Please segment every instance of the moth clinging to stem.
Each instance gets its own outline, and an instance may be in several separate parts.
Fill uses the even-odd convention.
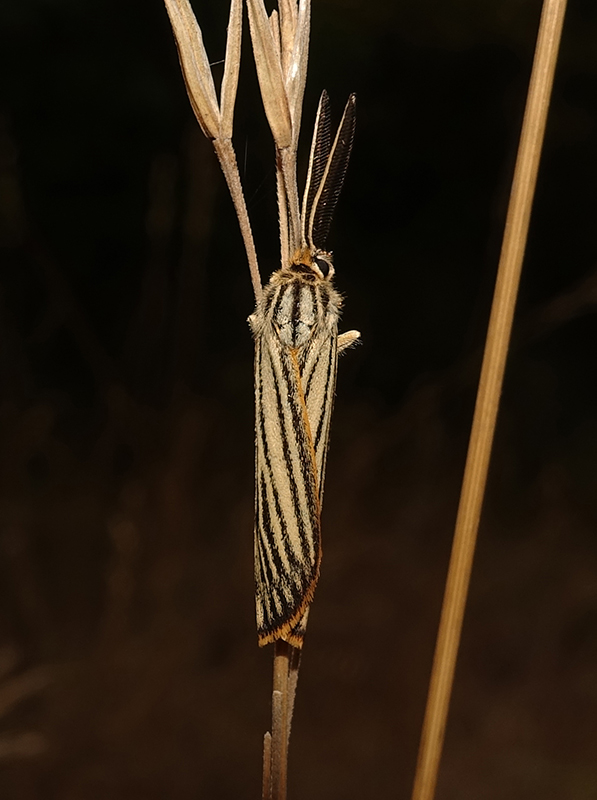
[[[272,275],[254,314],[249,319],[255,338],[256,476],[255,564],[257,620],[260,645],[281,639],[298,648],[302,645],[308,610],[318,578],[321,559],[321,534],[320,517],[331,414],[333,407],[338,353],[357,340],[359,334],[355,330],[338,336],[338,323],[342,301],[332,282],[334,271],[332,255],[323,248],[348,164],[355,129],[355,95],[349,98],[333,144],[330,135],[330,112],[328,96],[324,90],[319,103],[300,218],[301,238],[299,246],[289,255],[286,265]]]
[[[212,141],[233,200],[247,254],[257,308],[249,319],[255,342],[256,470],[255,566],[257,625],[260,646],[274,641],[274,676],[272,698],[272,731],[264,736],[263,800],[284,800],[286,791],[287,748],[301,650],[309,608],[318,578],[321,559],[321,508],[330,423],[334,397],[338,354],[359,339],[356,330],[337,335],[342,299],[333,286],[334,267],[331,253],[325,249],[327,235],[347,168],[355,130],[355,95],[349,97],[337,132],[332,142],[328,95],[323,91],[318,108],[302,205],[299,209],[296,163],[309,49],[310,0],[279,0],[277,9],[268,16],[263,0],[246,0],[253,51],[264,108],[274,140],[281,254],[281,266],[262,289],[256,252],[232,140],[233,114],[239,74],[242,27],[242,0],[231,0],[225,63],[219,102],[202,35],[188,0],[164,0],[174,31],[183,75],[194,113],[205,135]]]

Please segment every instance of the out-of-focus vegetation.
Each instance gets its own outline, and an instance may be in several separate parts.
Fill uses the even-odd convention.
[[[0,760],[0,794],[8,800],[219,800],[259,796],[261,737],[268,725],[271,652],[256,647],[252,591],[252,345],[245,321],[253,306],[240,234],[213,154],[192,120],[165,11],[157,0],[7,0],[0,8]],[[304,125],[307,132],[321,88],[326,87],[339,114],[349,90],[358,92],[358,131],[353,160],[332,233],[339,287],[346,295],[345,325],[363,331],[363,346],[342,358],[326,490],[323,573],[310,620],[293,729],[290,797],[333,800],[409,795],[483,339],[539,12],[538,0],[421,2],[313,0],[313,31]],[[587,0],[570,0],[473,582],[438,794],[438,798],[583,800],[597,796],[597,373],[593,366],[596,343],[597,7]],[[247,49],[242,67],[235,140],[265,278],[278,257],[272,149]],[[223,58],[227,3],[203,0],[195,5],[214,63]]]

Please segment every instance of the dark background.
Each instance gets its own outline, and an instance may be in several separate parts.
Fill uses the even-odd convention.
[[[0,794],[8,800],[221,800],[260,797],[261,739],[269,724],[271,652],[256,646],[252,589],[252,343],[245,320],[252,309],[251,287],[237,224],[214,154],[192,119],[165,10],[158,0],[6,0],[0,7],[0,427]],[[409,797],[482,346],[541,4],[536,0],[314,0],[304,131],[310,130],[320,89],[327,88],[338,116],[350,90],[358,93],[358,129],[352,162],[329,241],[336,258],[337,284],[346,297],[344,325],[362,330],[363,345],[342,357],[326,489],[323,570],[307,634],[291,745],[290,800]],[[437,796],[462,800],[581,800],[597,797],[597,268],[597,6],[593,0],[570,0],[549,121]],[[264,277],[277,267],[278,250],[272,148],[246,36],[234,137]],[[228,3],[206,0],[195,3],[212,61],[223,59]]]

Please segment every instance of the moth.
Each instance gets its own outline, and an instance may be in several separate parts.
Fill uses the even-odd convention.
[[[332,254],[324,246],[347,168],[355,131],[355,95],[350,95],[335,137],[331,141],[329,97],[324,90],[318,106],[300,217],[301,244],[282,268],[273,273],[249,321],[255,341],[256,470],[255,529],[255,549],[256,611],[259,642],[262,646],[279,639],[301,649],[309,609],[318,579],[322,554],[320,521],[330,424],[334,400],[338,354],[359,339],[357,330],[338,335],[342,298],[333,285],[334,269]]]

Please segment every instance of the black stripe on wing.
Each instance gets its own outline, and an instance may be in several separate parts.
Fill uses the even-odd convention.
[[[263,645],[282,637],[299,647],[291,634],[311,601],[318,576],[321,557],[319,506],[312,444],[305,418],[306,408],[301,400],[303,391],[297,384],[297,370],[291,351],[280,344],[272,330],[266,335],[261,335],[256,342],[256,429],[257,434],[255,561],[257,619],[259,643]]]
[[[321,183],[328,161],[331,145],[331,126],[329,97],[325,89],[321,95],[318,107],[315,123],[311,147],[307,177],[304,193],[301,218],[302,222],[302,236],[303,244],[307,244],[309,240],[307,236],[307,228],[314,200]]]
[[[323,176],[312,205],[307,224],[307,241],[311,249],[324,249],[332,218],[345,177],[353,142],[356,119],[356,94],[351,94],[348,100],[326,166]]]

